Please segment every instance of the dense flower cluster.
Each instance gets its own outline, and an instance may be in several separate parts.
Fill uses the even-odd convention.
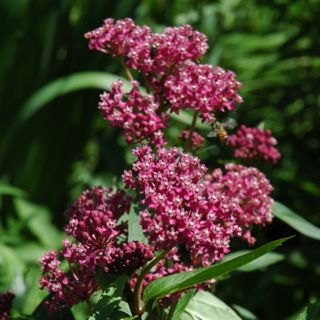
[[[242,237],[247,240],[250,244],[253,244],[255,240],[251,234],[251,229],[253,225],[264,225],[272,221],[272,207],[273,201],[270,194],[273,189],[270,183],[262,172],[253,167],[246,167],[241,165],[231,164],[225,165],[226,172],[224,175],[221,169],[215,169],[211,174],[206,176],[207,186],[209,193],[219,191],[224,193],[225,197],[233,200],[233,202],[237,204],[233,213],[236,218],[238,224],[243,230]]]
[[[177,27],[165,28],[164,32],[160,34],[154,34],[152,46],[153,49],[152,54],[152,67],[151,71],[157,75],[163,75],[172,67],[183,63],[189,60],[195,61],[205,54],[208,48],[207,41],[207,37],[201,33],[193,30],[191,26],[187,25],[183,25],[185,26]]]
[[[151,66],[152,61],[149,61],[152,39],[152,34],[150,28],[146,26],[136,26],[132,19],[128,18],[116,21],[110,18],[104,20],[104,25],[84,35],[89,41],[89,48],[91,49],[100,51],[113,56],[124,57],[127,59],[129,66],[136,68],[141,65]]]
[[[60,252],[48,251],[41,259],[43,276],[40,280],[41,287],[53,295],[49,303],[49,309],[53,311],[60,307],[70,307],[86,299],[99,288],[95,277],[99,268],[110,273],[132,273],[154,257],[151,247],[138,242],[119,243],[119,235],[125,231],[122,225],[118,225],[118,218],[129,210],[132,198],[126,196],[124,192],[95,187],[90,190],[85,191],[73,205],[65,212],[70,219],[65,230],[67,234],[74,237],[76,244],[68,240],[63,240],[63,248]],[[60,266],[60,258],[64,258],[68,263],[70,271],[66,273]]]
[[[228,138],[229,145],[233,147],[234,151],[234,156],[238,158],[247,159],[261,159],[266,161],[270,161],[275,163],[279,160],[281,156],[279,152],[276,148],[277,141],[272,135],[270,130],[264,130],[257,128],[252,128],[241,125],[237,132]]]
[[[12,303],[15,296],[14,294],[8,291],[9,292],[1,293],[0,294],[0,320],[8,320],[10,315],[10,312],[12,307]]]
[[[157,112],[159,105],[154,100],[153,96],[149,95],[142,96],[142,95],[138,89],[138,82],[132,82],[133,88],[126,96],[122,89],[123,84],[120,80],[113,83],[112,89],[110,93],[105,92],[101,96],[101,100],[99,104],[99,108],[102,112],[104,118],[110,121],[113,126],[119,127],[124,129],[125,136],[128,143],[135,143],[140,142],[145,139],[155,146],[161,146],[165,144],[163,133],[163,129],[167,127],[167,115],[163,113],[158,117]]]
[[[201,33],[193,30],[191,26],[187,25],[179,27],[170,28],[166,28],[163,33],[152,33],[149,27],[145,26],[137,26],[131,19],[127,18],[122,20],[105,19],[103,26],[85,34],[85,36],[89,41],[89,48],[100,51],[115,56],[119,56],[125,58],[125,63],[131,68],[136,69],[145,74],[153,73],[157,75],[166,73],[169,68],[176,64],[182,63],[188,60],[195,60],[204,55],[207,50],[207,38]]]
[[[205,141],[205,140],[201,135],[194,131],[191,134],[191,139],[190,136],[190,132],[189,130],[185,130],[180,134],[179,139],[184,142],[188,142],[190,140],[191,147],[194,149],[198,149],[201,148],[201,147]]]
[[[210,65],[199,65],[192,62],[188,62],[183,66],[175,68],[170,76],[168,76],[164,84],[166,99],[169,101],[171,110],[177,113],[182,109],[193,109],[200,112],[203,120],[208,121],[211,114],[217,111],[233,110],[236,104],[242,102],[242,99],[237,92],[240,87],[240,83],[235,78],[235,74],[230,71],[226,71],[219,67],[213,67]]]
[[[232,164],[225,165],[225,171],[218,169],[209,174],[199,159],[176,148],[166,148],[167,143],[164,137],[164,131],[168,125],[170,113],[178,113],[182,110],[193,110],[194,116],[190,131],[184,130],[178,138],[185,143],[185,150],[198,149],[204,142],[204,138],[195,131],[198,113],[204,122],[210,123],[215,131],[224,126],[216,120],[215,113],[234,109],[237,103],[241,103],[242,99],[238,93],[241,84],[237,81],[233,72],[208,65],[199,64],[199,60],[207,50],[207,38],[188,25],[166,29],[161,33],[154,33],[148,26],[137,26],[130,18],[120,20],[106,19],[102,27],[87,33],[85,37],[89,40],[89,48],[120,58],[133,87],[129,93],[124,93],[122,81],[113,82],[111,92],[100,95],[99,107],[104,118],[114,126],[123,129],[127,143],[149,143],[134,149],[133,154],[136,158],[131,170],[123,172],[123,183],[135,191],[139,202],[139,223],[150,245],[136,241],[128,242],[128,226],[125,214],[129,212],[133,199],[124,192],[96,187],[84,192],[66,212],[68,220],[65,232],[70,238],[63,241],[61,251],[48,251],[41,259],[42,270],[41,287],[49,292],[51,299],[47,301],[49,310],[54,311],[61,307],[70,307],[88,298],[100,287],[96,279],[98,270],[113,275],[122,273],[132,276],[128,284],[133,289],[132,296],[128,293],[130,308],[136,316],[145,312],[141,306],[141,292],[146,285],[159,278],[173,274],[188,271],[200,266],[207,266],[222,259],[230,250],[230,241],[234,236],[253,244],[255,240],[251,233],[253,225],[264,225],[272,221],[272,187],[264,174],[255,168]],[[235,152],[236,157],[250,159],[258,157],[275,162],[281,157],[275,148],[276,142],[270,132],[241,126],[239,131],[228,139]],[[147,94],[143,94],[137,81],[133,80],[129,68],[137,70],[145,83]],[[174,302],[181,296],[180,292],[161,299],[160,306],[166,306]],[[154,252],[163,251],[142,272],[138,270],[154,258]],[[194,287],[205,289],[210,282]],[[4,296],[0,294],[0,312],[3,302]],[[67,262],[67,269],[62,267],[62,260]]]
[[[229,246],[230,238],[235,235],[240,235],[241,230],[237,224],[233,215],[236,205],[231,198],[227,198],[218,189],[209,194],[203,179],[207,169],[197,158],[183,153],[176,148],[166,149],[162,148],[158,149],[156,157],[153,153],[151,147],[143,146],[133,151],[137,159],[133,166],[133,170],[124,172],[123,179],[127,187],[137,190],[142,196],[141,204],[147,209],[140,212],[140,221],[143,231],[148,235],[150,243],[155,245],[155,250],[172,248],[177,245],[185,247],[190,253],[191,259],[194,264],[206,265],[223,258],[224,254],[229,252]]]

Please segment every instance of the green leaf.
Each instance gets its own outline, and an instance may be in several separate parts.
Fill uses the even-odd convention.
[[[135,241],[139,241],[143,243],[147,243],[147,241],[143,233],[141,225],[139,223],[139,204],[133,204],[131,208],[129,213],[128,228],[128,242]]]
[[[0,195],[7,195],[17,197],[26,197],[27,195],[28,194],[24,191],[18,188],[11,185],[7,184],[3,182],[0,182]]]
[[[152,282],[145,288],[143,297],[144,303],[158,299],[170,294],[181,291],[185,289],[212,279],[218,276],[226,274],[250,262],[273,250],[279,246],[292,237],[288,237],[273,241],[258,248],[246,254],[226,262],[222,262],[206,268],[200,268],[196,270],[181,273],[168,276],[158,279]]]
[[[190,301],[181,316],[180,320],[241,320],[241,318],[227,305],[219,299],[209,292],[203,291],[199,291]]]
[[[193,297],[196,291],[195,289],[191,289],[184,293],[183,296],[179,299],[174,311],[172,318],[172,320],[180,320],[184,311],[192,297]]]
[[[235,309],[240,316],[241,316],[242,320],[258,320],[258,319],[252,312],[245,308],[241,306],[237,305],[233,305],[234,311]]]
[[[127,303],[122,300],[123,292],[128,279],[127,275],[121,275],[116,278],[103,292],[100,299],[95,307],[94,313],[90,316],[88,320],[116,320],[130,317],[131,316],[129,307]]]
[[[290,209],[281,203],[275,201],[273,207],[273,213],[276,217],[284,222],[290,226],[297,231],[306,236],[313,239],[320,240],[320,229],[301,217]]]
[[[41,243],[50,248],[59,246],[63,238],[63,234],[58,231],[55,227],[50,220],[51,215],[49,211],[44,207],[26,200],[22,199],[15,199],[14,203],[18,214],[21,219],[27,221],[27,225],[32,234],[38,238],[41,242]]]
[[[320,301],[312,303],[311,303],[293,320],[318,320],[320,317]]]
[[[87,71],[69,75],[55,80],[42,87],[29,98],[21,108],[14,122],[4,138],[3,147],[3,151],[9,144],[11,139],[20,126],[27,121],[37,112],[47,105],[48,103],[61,96],[74,92],[87,89],[93,89],[110,90],[114,81],[121,79],[124,83],[124,90],[129,90],[130,86],[130,82],[118,76],[102,72],[91,71]]]
[[[17,275],[21,273],[23,269],[23,265],[18,255],[11,248],[0,243],[0,292],[5,291],[12,286],[14,280]]]
[[[253,261],[239,268],[238,267],[238,271],[246,272],[250,272],[264,269],[269,266],[284,260],[284,255],[278,253],[270,252]],[[244,251],[239,251],[228,254],[223,260],[223,262],[228,261],[232,259],[251,252],[250,250],[242,250]]]

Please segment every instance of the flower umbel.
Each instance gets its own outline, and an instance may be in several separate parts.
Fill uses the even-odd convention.
[[[273,217],[272,212],[273,199],[269,196],[273,189],[270,183],[262,172],[253,167],[246,167],[241,165],[231,164],[225,165],[226,172],[224,175],[221,169],[215,169],[212,174],[206,176],[209,192],[215,193],[214,192],[219,191],[223,193],[226,198],[232,199],[233,202],[237,204],[233,213],[236,218],[238,224],[243,230],[241,237],[247,240],[250,244],[254,244],[255,239],[251,234],[251,229],[253,225],[264,225],[271,222]]]
[[[252,160],[250,159],[260,159],[266,161],[270,161],[274,164],[279,161],[281,156],[278,150],[276,149],[277,141],[272,135],[271,130],[263,130],[259,128],[252,128],[241,125],[235,135],[229,136],[228,140],[229,144],[234,150],[234,156],[237,158]]]
[[[124,172],[123,179],[127,186],[139,192],[142,197],[141,203],[145,210],[140,211],[140,222],[143,230],[148,236],[150,243],[154,244],[156,250],[172,248],[177,245],[185,247],[190,253],[190,257],[194,264],[206,265],[223,258],[224,254],[229,252],[230,238],[241,231],[233,215],[236,205],[231,198],[227,198],[219,189],[210,194],[203,179],[207,170],[205,166],[201,164],[199,159],[188,154],[184,154],[176,148],[165,149],[161,147],[155,156],[150,147],[144,146],[134,150],[134,154],[137,158],[132,170]]]
[[[124,191],[115,191],[99,187],[95,187],[84,192],[74,204],[65,212],[70,219],[65,231],[67,235],[74,237],[75,243],[68,240],[63,240],[63,248],[60,252],[54,251],[47,252],[41,259],[43,276],[40,280],[41,288],[52,294],[52,298],[47,302],[50,311],[65,307],[70,308],[74,305],[89,298],[99,287],[96,278],[99,269],[112,274],[124,273],[131,274],[153,258],[153,251],[150,246],[137,242],[126,242],[126,226],[118,223],[118,219],[130,209],[132,198],[125,195]],[[68,262],[69,272],[64,271],[60,266],[62,257]],[[123,235],[122,243],[118,236]]]
[[[102,112],[104,118],[110,121],[112,126],[120,127],[124,129],[125,136],[128,143],[137,143],[145,140],[158,147],[164,145],[165,143],[163,131],[167,126],[168,116],[164,113],[158,115],[159,104],[155,102],[153,96],[148,94],[143,97],[138,88],[139,82],[132,82],[132,89],[126,96],[122,90],[123,83],[119,81],[113,83],[112,89],[111,93],[102,93],[99,108]]]

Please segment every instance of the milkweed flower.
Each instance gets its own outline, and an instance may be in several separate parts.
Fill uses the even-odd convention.
[[[207,265],[222,258],[229,250],[230,238],[241,231],[233,215],[236,205],[231,198],[227,198],[219,190],[209,194],[204,179],[207,169],[198,158],[181,152],[176,148],[167,149],[163,148],[158,149],[156,156],[150,147],[143,146],[134,150],[133,153],[137,159],[133,166],[132,170],[124,172],[123,179],[126,186],[138,191],[142,198],[141,204],[145,209],[140,211],[140,223],[151,244],[155,245],[155,250],[171,248],[175,246],[184,246],[190,253],[191,260],[197,265]]]
[[[235,74],[230,71],[226,71],[219,67],[214,67],[210,65],[206,65],[196,64],[192,62],[188,62],[182,66],[176,67],[166,79],[164,85],[165,96],[168,101],[172,111],[178,113],[183,109],[193,109],[199,112],[203,121],[209,121],[211,114],[217,111],[233,110],[236,104],[243,101],[238,92],[241,85],[235,78]]]
[[[104,119],[110,121],[112,126],[115,126],[124,129],[125,136],[128,143],[137,143],[146,140],[158,147],[164,145],[165,141],[163,131],[167,126],[168,117],[165,113],[157,114],[159,108],[159,104],[154,99],[152,95],[146,94],[144,97],[140,92],[138,88],[139,83],[134,81],[132,83],[133,88],[126,96],[122,89],[123,84],[120,80],[113,83],[112,89],[110,93],[105,92],[100,96],[101,100],[99,104],[99,108],[102,112]]]
[[[265,161],[270,161],[275,164],[282,157],[277,149],[276,150],[277,140],[272,136],[272,132],[269,130],[263,130],[259,128],[252,128],[242,125],[234,135],[229,136],[228,140],[229,144],[234,150],[234,155],[236,158],[247,159],[261,159]]]
[[[173,66],[191,60],[195,61],[205,54],[208,48],[207,41],[207,37],[201,33],[192,29],[191,25],[186,25],[178,27],[165,28],[164,32],[160,33],[153,33],[149,27],[145,26],[137,26],[130,17],[122,20],[106,19],[101,27],[85,34],[85,38],[89,39],[89,48],[95,50],[114,56],[122,57],[127,65],[132,68],[147,75],[151,73],[158,75],[163,75]]]
[[[48,251],[40,260],[43,274],[39,281],[41,288],[47,290],[51,295],[51,299],[47,302],[50,312],[65,307],[70,308],[74,305],[89,298],[99,287],[96,278],[99,268],[107,273],[116,274],[122,273],[131,274],[153,258],[153,248],[137,241],[126,243],[126,228],[117,220],[130,209],[132,198],[127,196],[123,191],[116,191],[99,187],[95,187],[82,193],[75,203],[68,208],[65,215],[70,219],[65,229],[66,234],[73,237],[76,242],[72,242],[68,239],[63,240],[63,248],[59,251]],[[60,267],[62,258],[68,262],[69,272],[65,271]]]
[[[223,193],[226,198],[231,199],[236,205],[233,213],[236,219],[236,223],[241,227],[243,231],[241,237],[245,239],[251,244],[255,243],[255,239],[251,234],[252,225],[264,225],[271,222],[273,217],[272,212],[273,199],[270,196],[273,189],[269,181],[262,172],[253,167],[246,167],[241,165],[231,164],[227,164],[225,167],[226,172],[225,175],[221,169],[214,170],[211,174],[206,176],[207,187],[209,193],[213,193],[219,191]]]
[[[150,59],[150,55],[153,35],[150,28],[146,26],[137,26],[132,19],[128,18],[121,20],[116,20],[109,18],[110,19],[105,19],[102,26],[85,34],[85,38],[89,40],[89,48],[93,50],[97,50],[115,57],[119,57],[126,58],[126,62],[130,67],[137,68],[141,65],[149,69],[152,62]]]

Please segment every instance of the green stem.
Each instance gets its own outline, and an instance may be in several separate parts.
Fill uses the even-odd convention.
[[[174,312],[178,303],[178,298],[176,298],[174,302],[172,304],[169,311],[167,318],[167,320],[171,320],[174,314]]]
[[[145,306],[142,301],[143,281],[145,277],[157,263],[165,257],[171,249],[170,247],[170,249],[161,251],[160,254],[153,258],[142,270],[138,277],[133,293],[133,301],[132,310],[134,315],[141,315],[143,314],[145,310]]]
[[[125,63],[124,59],[122,57],[118,60],[120,60],[121,64],[123,67],[127,77],[130,81],[134,81],[134,79],[132,75],[130,70]]]
[[[186,142],[184,147],[185,151],[185,152],[189,152],[191,148],[191,145],[192,135],[195,129],[196,124],[198,115],[200,113],[197,111],[195,111],[193,117],[189,132],[189,136]]]

